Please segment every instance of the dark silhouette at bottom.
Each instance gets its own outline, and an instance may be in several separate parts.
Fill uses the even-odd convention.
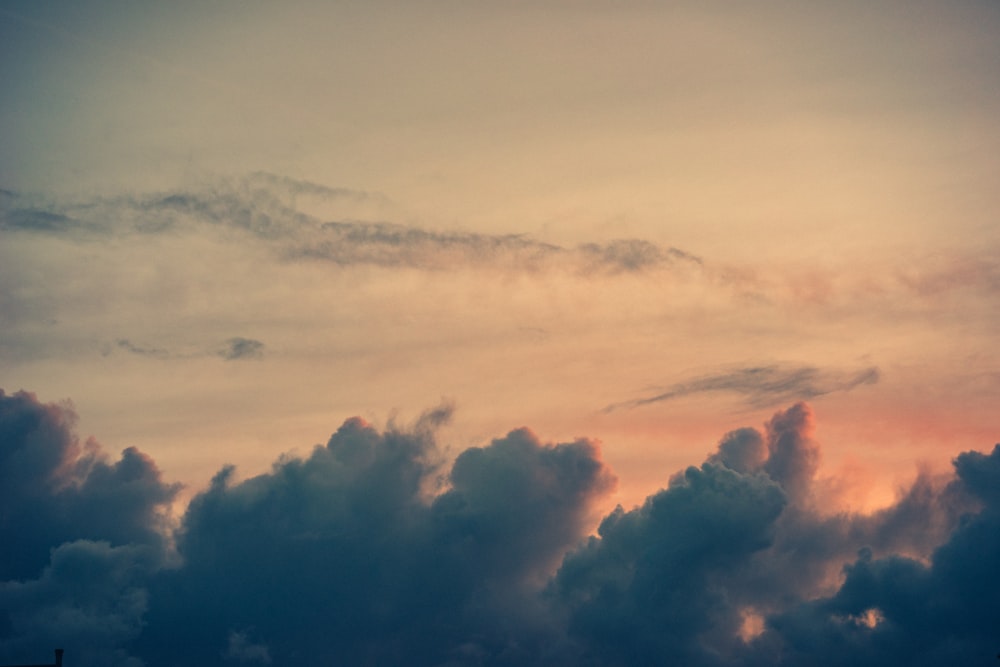
[[[1,667],[62,667],[62,661],[64,650],[62,649],[55,649],[55,659],[54,663],[49,663],[26,665],[7,665]]]

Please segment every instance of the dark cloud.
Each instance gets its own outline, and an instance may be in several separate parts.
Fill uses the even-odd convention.
[[[744,368],[721,373],[702,376],[671,385],[650,396],[612,404],[603,409],[608,412],[624,408],[633,408],[695,394],[711,392],[727,392],[741,395],[749,406],[756,408],[769,407],[799,400],[806,400],[830,393],[850,390],[861,385],[876,384],[879,379],[879,369],[873,366],[851,373],[847,373],[808,366],[788,367],[770,365]]]
[[[781,655],[781,660],[770,664],[801,665],[806,658],[814,665],[900,665],[987,664],[996,658],[1000,620],[1000,507],[995,489],[1000,488],[1000,444],[989,455],[968,451],[954,461],[958,477],[951,490],[971,496],[982,505],[978,512],[965,514],[948,540],[933,552],[929,563],[894,554],[875,559],[870,548],[860,550],[856,561],[844,568],[845,582],[834,595],[801,604],[770,619],[767,633],[761,636],[755,648],[760,655]]]
[[[62,214],[45,210],[25,209],[16,209],[5,212],[0,221],[0,229],[44,232],[51,233],[59,233],[79,230],[80,226],[78,222]]]
[[[391,424],[383,431],[353,417],[305,458],[282,456],[269,472],[240,482],[227,466],[192,501],[177,527],[164,513],[177,488],[163,483],[152,461],[133,449],[111,463],[95,441],[79,443],[71,409],[21,392],[0,400],[0,663],[34,662],[61,645],[74,665],[287,664],[538,665],[684,664],[699,667],[730,665],[903,665],[976,664],[994,659],[1000,616],[1000,444],[990,454],[966,452],[955,459],[955,476],[941,480],[922,473],[893,506],[871,514],[833,513],[823,507],[812,412],[802,403],[778,412],[761,427],[730,431],[702,465],[689,467],[636,509],[616,508],[590,537],[595,504],[613,488],[616,480],[588,439],[549,445],[525,428],[461,453],[448,465],[434,435],[452,414],[448,404],[428,412],[410,426]]]
[[[230,338],[226,343],[227,347],[219,353],[225,360],[235,360],[253,358],[260,358],[263,354],[264,345],[261,341],[240,337]]]
[[[265,346],[263,342],[254,339],[242,337],[234,337],[229,339],[220,347],[213,350],[195,351],[184,351],[172,350],[164,348],[139,345],[127,339],[117,339],[116,346],[120,349],[139,356],[154,359],[166,360],[171,359],[189,359],[210,356],[220,357],[228,361],[258,358],[263,356]]]
[[[173,356],[167,349],[140,346],[133,343],[127,339],[118,339],[116,342],[117,347],[128,352],[141,356],[161,359],[165,359]]]
[[[73,432],[76,416],[68,405],[42,404],[31,394],[22,391],[9,396],[0,389],[0,545],[0,663],[38,662],[29,656],[49,655],[56,644],[74,652],[74,664],[128,664],[123,645],[138,633],[147,600],[143,581],[167,558],[170,527],[168,508],[179,488],[163,482],[154,462],[133,447],[123,451],[118,461],[112,461],[95,440],[80,442]]]
[[[254,627],[253,643],[279,664],[309,660],[325,664],[441,664],[458,655],[511,651],[524,658],[506,634],[522,635],[530,624],[531,597],[584,529],[594,499],[611,489],[614,480],[589,441],[546,446],[527,430],[516,431],[483,447],[462,452],[445,478],[446,490],[432,491],[440,471],[431,429],[449,414],[447,410],[431,413],[411,429],[380,432],[357,418],[346,421],[325,446],[318,446],[308,458],[279,461],[271,473],[235,484],[232,469],[221,471],[208,491],[193,499],[177,541],[184,568],[165,574],[154,593],[146,631],[139,643],[143,653],[159,656],[155,665],[179,662],[216,663],[220,654],[233,652],[233,636]]]

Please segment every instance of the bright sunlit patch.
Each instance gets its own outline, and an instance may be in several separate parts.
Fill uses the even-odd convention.
[[[883,612],[879,609],[873,607],[855,615],[849,615],[837,618],[840,622],[852,625],[858,628],[873,629],[882,623],[885,619]]]
[[[884,619],[883,613],[878,608],[870,608],[863,613],[851,618],[857,625],[872,629],[878,626]]]
[[[748,643],[763,633],[765,628],[765,620],[763,616],[751,607],[747,607],[741,612],[742,618],[742,623],[737,634],[744,643]]]

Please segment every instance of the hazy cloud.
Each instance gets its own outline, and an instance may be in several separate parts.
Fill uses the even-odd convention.
[[[286,259],[310,259],[326,261],[340,266],[367,265],[435,270],[466,266],[521,270],[563,268],[584,274],[634,272],[677,265],[699,267],[701,260],[679,249],[662,247],[642,239],[620,239],[568,247],[543,242],[522,234],[484,234],[472,232],[432,230],[363,217],[369,207],[382,208],[388,201],[381,195],[321,185],[271,174],[257,173],[229,182],[219,182],[197,189],[59,203],[32,202],[32,208],[7,205],[0,210],[0,231],[32,230],[58,236],[84,229],[93,235],[155,234],[202,227],[239,230],[257,239],[275,244],[279,255]],[[322,214],[303,204],[304,199],[316,199],[327,204],[328,213]],[[14,204],[20,198],[12,194]]]
[[[118,339],[116,342],[117,347],[128,352],[141,356],[161,359],[165,359],[172,356],[170,352],[164,349],[139,346],[126,339]]]
[[[702,376],[671,385],[652,395],[628,401],[611,404],[603,409],[608,412],[624,408],[633,408],[695,394],[711,392],[727,392],[741,395],[749,406],[755,408],[767,407],[799,400],[804,400],[839,391],[848,391],[858,386],[878,383],[880,370],[873,366],[852,373],[848,373],[809,366],[789,367],[770,365],[764,366],[743,368],[732,371]]]
[[[235,360],[253,358],[258,358],[263,356],[264,343],[257,340],[239,337],[235,337],[227,341],[227,347],[220,354],[225,360]]]
[[[225,341],[223,345],[212,350],[195,351],[187,350],[172,350],[164,348],[139,345],[127,339],[117,339],[116,344],[117,348],[139,356],[155,359],[165,360],[174,359],[188,359],[211,356],[220,357],[228,361],[258,358],[263,356],[265,346],[263,342],[254,339],[241,337],[234,337]]]

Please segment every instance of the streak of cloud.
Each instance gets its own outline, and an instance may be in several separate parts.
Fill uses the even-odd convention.
[[[630,409],[696,394],[712,392],[725,392],[740,395],[749,407],[756,408],[769,407],[793,401],[810,399],[834,392],[849,391],[859,386],[878,383],[880,375],[878,368],[873,366],[848,374],[810,366],[788,367],[771,365],[743,368],[728,372],[701,376],[671,385],[652,395],[605,406],[604,413],[622,409]]]
[[[235,337],[227,341],[227,347],[219,353],[225,360],[229,361],[254,358],[260,358],[263,354],[264,345],[261,341],[240,337]]]
[[[388,200],[380,194],[326,186],[266,173],[255,173],[238,180],[199,189],[63,203],[26,201],[20,206],[18,194],[0,212],[0,231],[11,233],[29,231],[82,241],[123,235],[176,233],[192,226],[237,230],[259,240],[275,244],[279,255],[287,260],[312,259],[340,266],[367,265],[435,270],[463,267],[490,267],[515,270],[568,269],[581,274],[636,273],[663,267],[700,268],[700,258],[674,247],[662,247],[643,239],[616,239],[567,247],[540,241],[523,234],[492,234],[458,231],[438,231],[379,220],[354,217],[367,205],[384,206]],[[301,198],[317,198],[342,211],[333,220],[309,212],[299,205]]]

